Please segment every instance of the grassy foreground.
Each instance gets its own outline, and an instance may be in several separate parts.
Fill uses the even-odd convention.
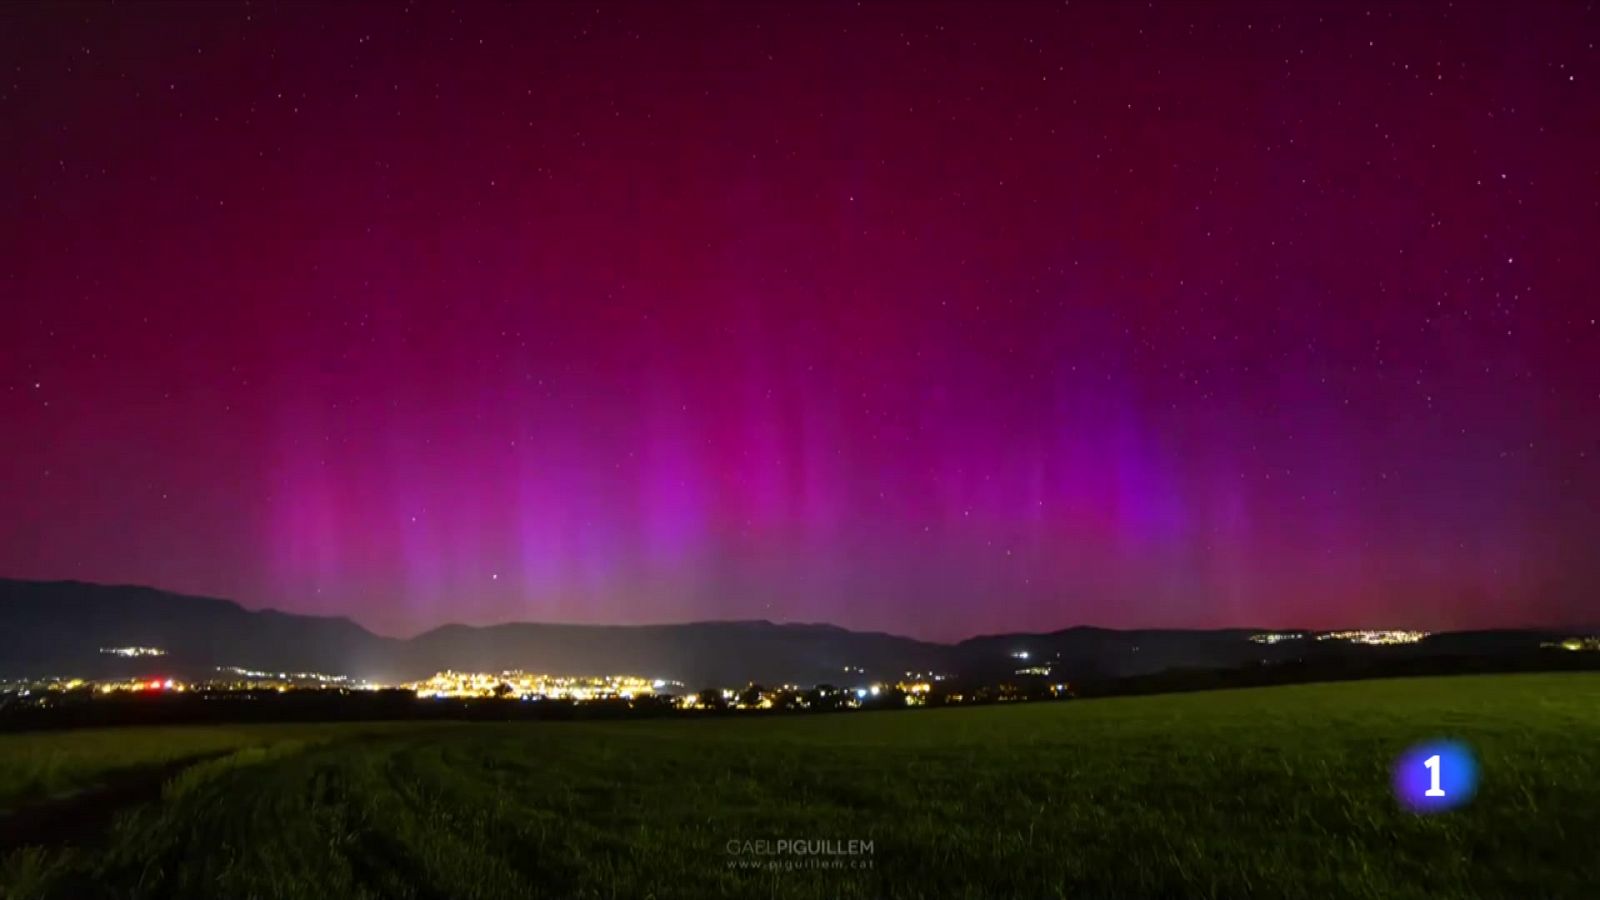
[[[327,898],[332,897],[784,897],[1595,897],[1600,888],[1600,675],[1566,674],[1395,680],[1004,707],[786,718],[407,726],[293,726],[307,731],[284,741],[270,729],[230,729],[247,749],[193,767],[167,784],[161,801],[122,815],[101,848],[16,850],[0,868],[5,897]],[[1426,818],[1401,811],[1389,792],[1389,765],[1408,744],[1443,735],[1465,740],[1478,751],[1483,781],[1473,805]],[[871,843],[868,851],[825,859],[842,867],[815,869],[820,857],[763,853],[782,840]],[[214,743],[216,729],[175,728],[127,742]],[[105,732],[47,736],[67,748],[80,738],[105,769]],[[0,771],[15,784],[13,750],[33,737],[0,738]]]
[[[52,797],[61,797],[134,773],[179,762],[251,748],[290,744],[310,744],[362,734],[417,729],[392,722],[339,725],[289,723],[264,725],[116,728],[12,734],[0,734],[0,813]]]

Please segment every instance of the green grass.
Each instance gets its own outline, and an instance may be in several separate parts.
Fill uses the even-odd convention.
[[[161,801],[122,817],[101,849],[15,852],[0,872],[9,896],[239,898],[409,897],[693,898],[730,897],[1595,897],[1600,887],[1600,676],[1581,674],[1396,680],[1018,706],[807,717],[581,723],[483,724],[378,733],[322,728],[318,743],[255,741],[253,749],[202,764],[169,783]],[[1479,753],[1483,783],[1471,807],[1429,818],[1406,813],[1390,797],[1389,764],[1408,744],[1440,735],[1466,740]],[[789,871],[742,867],[729,842],[787,839],[871,840],[870,868]],[[188,744],[195,729],[170,729],[174,743]]]
[[[358,733],[390,732],[400,727],[393,723],[335,725],[317,724],[110,728],[0,735],[0,813],[43,799],[68,795],[136,772],[248,748],[287,742],[312,743]]]

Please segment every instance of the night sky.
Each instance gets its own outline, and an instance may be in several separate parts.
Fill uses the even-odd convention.
[[[1454,628],[1600,620],[1600,11],[1592,4],[1049,4],[233,5],[220,4],[7,4],[0,20],[0,575],[146,584],[295,611],[347,615],[382,633],[511,620],[638,623],[720,618],[822,621],[933,638],[1076,625]]]

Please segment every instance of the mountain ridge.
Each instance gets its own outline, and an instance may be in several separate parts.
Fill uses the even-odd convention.
[[[782,623],[765,619],[700,621],[641,625],[523,622],[476,625],[448,623],[407,638],[381,636],[349,618],[249,608],[226,598],[177,593],[141,585],[0,578],[0,676],[145,674],[157,668],[199,676],[225,666],[276,671],[316,671],[384,681],[412,680],[446,669],[490,671],[520,669],[572,675],[631,674],[669,679],[694,687],[748,683],[857,683],[865,679],[894,680],[911,671],[988,678],[1009,677],[1019,668],[1050,668],[1053,678],[1120,677],[1180,668],[1228,668],[1344,653],[1439,654],[1450,652],[1496,653],[1520,651],[1575,632],[1557,629],[1496,630],[1447,633],[1396,648],[1356,648],[1341,642],[1292,642],[1265,647],[1246,639],[1264,628],[1118,630],[1082,624],[1044,633],[1015,632],[978,635],[948,644],[877,631],[856,631],[828,623]],[[130,660],[101,654],[100,647],[147,646],[166,649],[167,656]]]

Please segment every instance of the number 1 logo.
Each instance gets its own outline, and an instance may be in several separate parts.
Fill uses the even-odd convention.
[[[1479,764],[1471,749],[1463,742],[1446,739],[1436,739],[1413,745],[1401,754],[1391,770],[1394,794],[1403,806],[1417,813],[1438,813],[1458,808],[1472,801],[1477,791],[1479,779]]]
[[[1425,767],[1430,770],[1430,786],[1425,792],[1424,797],[1445,797],[1446,793],[1441,786],[1441,774],[1442,764],[1440,755],[1436,754],[1425,760]]]

